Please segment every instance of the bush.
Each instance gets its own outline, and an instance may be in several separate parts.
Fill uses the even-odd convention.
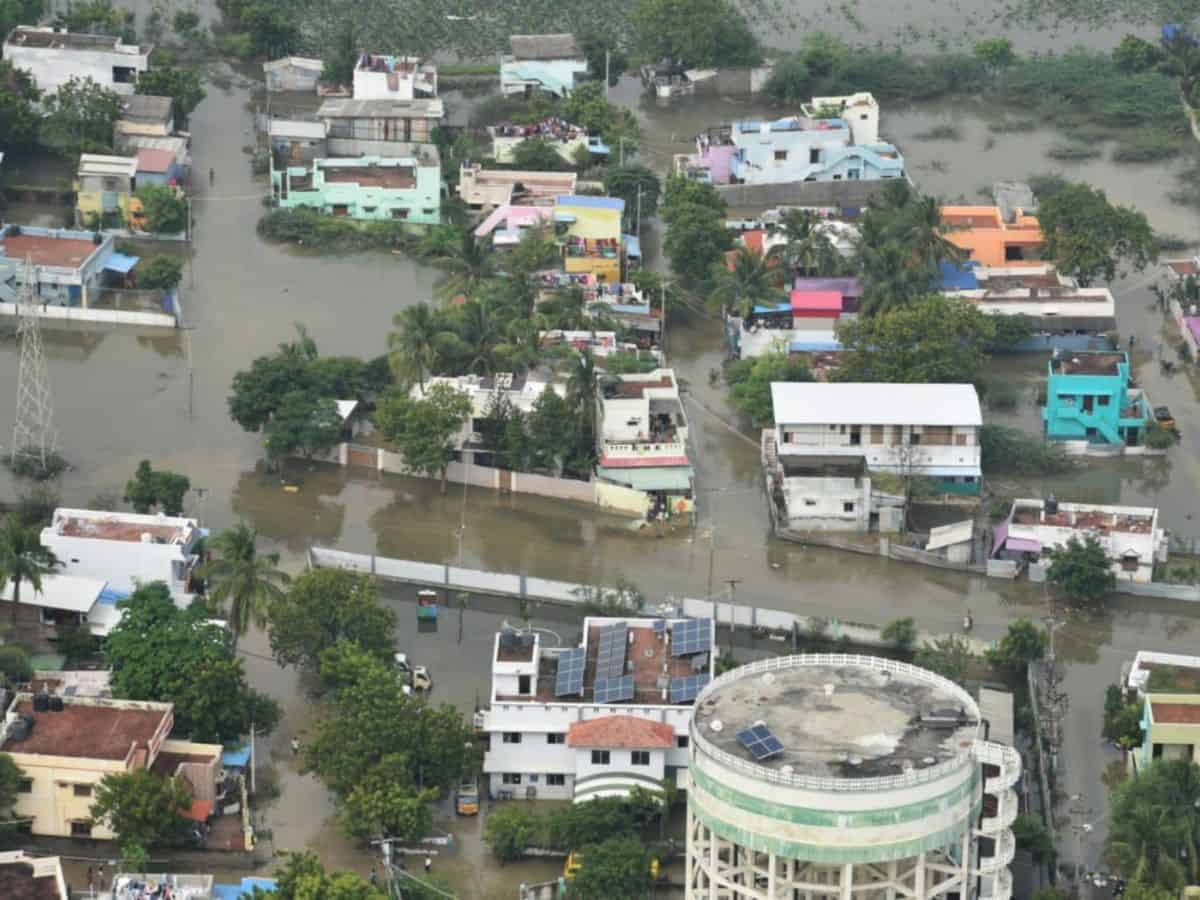
[[[1151,422],[1145,429],[1143,440],[1145,446],[1151,449],[1164,450],[1169,448],[1179,441],[1180,437],[1178,432],[1173,429],[1164,427],[1157,422]]]
[[[142,203],[145,211],[147,230],[153,233],[178,234],[187,230],[187,206],[184,198],[171,187],[160,185],[148,184],[137,189],[136,196]]]
[[[1183,148],[1180,136],[1160,130],[1139,130],[1121,140],[1112,153],[1112,158],[1115,162],[1138,163],[1154,162],[1171,158],[1179,154]]]
[[[980,433],[982,464],[984,471],[989,474],[1040,475],[1060,474],[1071,470],[1074,464],[1061,447],[1027,434],[1016,428],[992,424],[983,426]]]
[[[1013,410],[1019,405],[1020,391],[1019,386],[1010,381],[1002,380],[992,380],[987,383],[984,395],[988,408],[992,410]]]
[[[175,257],[163,255],[155,257],[147,263],[141,272],[139,280],[139,287],[147,289],[169,290],[179,285],[182,277],[183,264],[181,260]]]
[[[0,649],[0,672],[10,685],[20,683],[27,682],[32,675],[32,668],[27,651],[18,645],[2,645]]]
[[[1102,150],[1098,145],[1074,141],[1054,143],[1046,152],[1046,156],[1058,161],[1083,161],[1097,158],[1102,155]]]
[[[962,139],[961,131],[957,124],[950,122],[944,122],[933,126],[923,132],[919,132],[914,135],[915,140],[930,141],[942,140],[947,141],[957,141]]]
[[[268,213],[259,221],[257,229],[260,235],[269,240],[293,243],[324,252],[376,249],[407,248],[416,246],[416,239],[405,233],[401,222],[377,221],[360,223],[325,215],[315,209],[301,207],[294,209],[276,209]]]

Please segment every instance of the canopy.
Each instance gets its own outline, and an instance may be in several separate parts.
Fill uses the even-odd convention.
[[[625,485],[636,490],[651,491],[684,492],[691,490],[694,473],[690,466],[678,466],[631,468],[616,468],[599,466],[596,471],[599,478]]]
[[[127,274],[136,266],[140,259],[139,257],[116,252],[114,252],[105,264],[105,270],[115,272],[121,274]]]
[[[1042,545],[1039,541],[1033,539],[1017,538],[1009,536],[1005,544],[1006,549],[1017,552],[1041,553]]]
[[[248,765],[250,754],[250,747],[247,745],[239,748],[223,751],[221,758],[221,763],[223,767],[232,768],[243,768]]]

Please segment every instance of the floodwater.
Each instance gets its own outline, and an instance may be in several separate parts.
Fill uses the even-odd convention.
[[[755,442],[738,431],[722,390],[707,381],[722,360],[720,323],[694,314],[668,334],[670,359],[690,388],[688,403],[699,492],[699,525],[663,534],[632,530],[628,521],[583,506],[472,490],[441,495],[430,481],[319,467],[307,473],[300,494],[286,494],[258,469],[259,437],[243,433],[227,417],[226,398],[233,373],[293,335],[293,323],[303,323],[324,353],[370,356],[383,352],[392,317],[403,306],[429,298],[436,273],[401,257],[379,254],[323,257],[267,244],[254,234],[265,186],[251,177],[243,146],[251,143],[250,92],[236,79],[228,90],[213,86],[191,121],[196,172],[215,169],[214,186],[197,177],[195,254],[183,287],[188,329],[180,333],[94,328],[46,329],[45,342],[62,450],[74,466],[58,486],[65,504],[83,504],[102,493],[119,495],[141,458],[188,475],[194,486],[188,510],[216,529],[244,519],[296,569],[313,543],[416,559],[448,562],[458,553],[454,532],[465,509],[464,564],[583,582],[627,577],[656,602],[670,595],[704,596],[733,589],[739,602],[877,624],[910,614],[931,630],[954,631],[970,607],[980,637],[997,638],[1015,616],[1044,614],[1044,596],[1035,589],[777,542],[769,537]],[[1043,150],[1057,138],[1048,132],[992,136],[972,109],[927,107],[886,111],[883,131],[903,145],[918,183],[937,194],[971,197],[991,181],[1055,169],[1101,184],[1115,199],[1139,205],[1161,232],[1196,234],[1196,215],[1167,202],[1175,165],[1119,167],[1097,160],[1075,169],[1045,161]],[[1099,741],[1103,685],[1117,679],[1121,662],[1140,649],[1187,651],[1193,646],[1200,609],[1121,599],[1103,617],[1071,619],[1057,635],[1072,707],[1062,762],[1067,793],[1084,793],[1096,826],[1084,851],[1092,867],[1100,860],[1105,800],[1099,777],[1115,755]],[[1140,278],[1118,288],[1121,330],[1138,335],[1138,374],[1156,402],[1169,402],[1184,432],[1184,444],[1162,464],[1096,463],[1057,490],[1065,497],[1072,488],[1113,501],[1160,501],[1170,526],[1186,533],[1200,488],[1199,466],[1190,450],[1200,438],[1196,389],[1186,375],[1163,376],[1149,356],[1163,326]],[[371,858],[337,837],[330,798],[318,782],[297,772],[286,743],[303,732],[313,707],[294,673],[271,663],[262,635],[251,635],[244,644],[253,681],[282,700],[287,715],[268,752],[283,795],[263,813],[277,848],[314,847],[330,865],[367,872]],[[487,691],[486,649],[503,612],[469,609],[464,617],[464,652],[414,637],[402,616],[401,646],[432,664],[440,698],[470,710]],[[663,109],[640,105],[650,160],[661,167],[705,124],[760,111],[754,104],[711,101]],[[491,870],[482,884],[481,820],[456,823],[460,851],[444,861],[463,897],[511,896],[516,882],[555,874],[551,863]],[[939,18],[945,28],[988,22],[956,5],[915,1],[871,11],[871,40],[898,23]],[[964,130],[960,142],[920,143],[912,136],[951,114]],[[15,385],[17,361],[10,325],[0,321],[0,384]],[[1043,362],[1031,357],[1000,364],[1013,377],[1036,378]],[[16,390],[0,392],[0,423],[12,421]],[[794,4],[830,24],[834,7]],[[1013,417],[1036,427],[1032,399]],[[12,497],[19,488],[0,472],[0,496]],[[636,104],[629,79],[613,96]],[[1045,35],[1031,32],[1019,45],[1036,47]],[[439,642],[457,625],[451,613]]]

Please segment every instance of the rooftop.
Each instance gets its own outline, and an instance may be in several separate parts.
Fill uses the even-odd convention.
[[[8,900],[69,900],[62,874],[59,857],[32,857],[19,850],[0,853],[0,896]]]
[[[667,749],[675,747],[675,733],[672,726],[638,717],[625,715],[612,715],[570,724],[567,735],[567,744],[572,747],[583,748],[628,749]]]
[[[57,573],[42,575],[40,590],[32,591],[27,584],[21,596],[21,603],[44,608],[63,610],[86,614],[97,602],[107,583],[103,580]],[[12,583],[7,581],[0,589],[0,599],[7,601],[11,600],[13,589]]]
[[[642,398],[647,390],[656,389],[672,390],[676,388],[673,371],[669,370],[658,370],[643,376],[625,376],[619,381],[606,384],[603,391],[605,399],[635,399]]]
[[[272,119],[269,125],[269,137],[289,138],[307,140],[323,140],[326,136],[326,127],[324,122],[286,119]]]
[[[163,544],[187,544],[196,533],[197,523],[194,519],[151,515],[58,508],[55,512],[50,529],[57,535],[90,539]]]
[[[415,166],[404,161],[397,160],[379,161],[366,164],[353,160],[326,159],[315,162],[316,167],[321,168],[325,183],[351,183],[369,187],[377,187],[400,190],[413,188],[416,184]]]
[[[166,122],[172,118],[172,98],[168,97],[149,95],[135,94],[122,98],[122,118],[132,120],[152,122]]]
[[[619,213],[624,211],[624,201],[620,198],[593,196],[568,195],[556,197],[556,206],[565,207],[603,209],[611,210]]]
[[[1119,352],[1076,352],[1069,356],[1063,355],[1051,359],[1050,368],[1053,373],[1064,375],[1099,375],[1114,376],[1119,374],[1119,367],[1127,361],[1126,353]]]
[[[525,632],[501,631],[498,636],[495,656],[496,662],[532,662],[537,643],[535,634]]]
[[[136,175],[137,159],[133,157],[92,154],[81,154],[77,173],[81,176],[121,176],[132,178]]]
[[[63,232],[64,236],[27,234],[23,230],[21,234],[8,234],[0,237],[0,257],[25,260],[28,256],[35,266],[44,266],[77,269],[104,244],[98,244],[89,236],[85,238],[81,232]]]
[[[1138,651],[1130,668],[1127,683],[1128,687],[1143,693],[1200,693],[1200,657],[1143,650]]]
[[[316,113],[321,118],[418,118],[441,119],[444,114],[444,102],[438,98],[423,98],[407,100],[395,99],[377,99],[369,100],[342,98],[335,98],[324,101]]]
[[[34,712],[33,695],[20,694],[10,709],[19,715],[33,717],[33,727],[23,739],[17,741],[9,734],[0,745],[0,749],[7,753],[43,755],[120,761],[126,759],[134,748],[148,750],[151,740],[160,733],[164,736],[169,732],[173,718],[171,704],[74,698],[67,699],[61,711]]]
[[[1010,519],[1013,524],[1032,526],[1056,527],[1099,532],[1104,534],[1115,533],[1150,534],[1153,530],[1156,510],[1148,508],[1108,506],[1058,502],[1056,512],[1046,513],[1044,500],[1013,500],[1013,507]]]
[[[539,35],[511,35],[509,41],[513,56],[519,60],[579,59],[582,55],[572,34],[568,33]]]
[[[137,170],[141,172],[168,173],[175,162],[175,154],[169,150],[157,149],[141,149],[137,151]]]
[[[812,655],[776,658],[730,672],[710,685],[698,699],[691,732],[734,758],[786,774],[852,780],[901,775],[949,761],[969,749],[981,731],[978,706],[962,688],[930,672],[901,663],[869,657],[836,655]],[[761,722],[783,743],[782,752],[757,761],[739,740],[738,733]]]
[[[115,876],[112,885],[112,900],[166,900],[209,900],[214,897],[214,876],[205,874],[128,873]],[[164,888],[171,889],[168,893]]]
[[[772,383],[771,388],[776,425],[833,424],[874,425],[931,425],[977,427],[983,423],[976,388],[968,384],[815,383]]]
[[[47,49],[59,49],[109,51],[119,50],[124,52],[139,53],[139,48],[135,45],[124,45],[119,37],[115,36],[81,33],[73,33],[46,28],[40,28],[29,26],[18,26],[9,36],[6,43],[13,46]]]
[[[1200,725],[1200,703],[1187,703],[1151,701],[1151,708],[1153,720],[1157,724],[1169,724]]]

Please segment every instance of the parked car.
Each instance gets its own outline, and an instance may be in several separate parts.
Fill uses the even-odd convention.
[[[1168,428],[1173,431],[1177,430],[1175,423],[1175,417],[1171,414],[1171,410],[1164,406],[1156,406],[1154,409],[1154,421],[1164,428]]]
[[[457,815],[466,816],[478,815],[479,810],[479,793],[478,782],[474,777],[463,781],[457,786],[455,797],[455,807]]]
[[[395,653],[393,657],[393,664],[397,671],[400,672],[406,682],[406,690],[429,691],[433,688],[432,678],[428,671],[427,667],[410,664],[406,653]]]

